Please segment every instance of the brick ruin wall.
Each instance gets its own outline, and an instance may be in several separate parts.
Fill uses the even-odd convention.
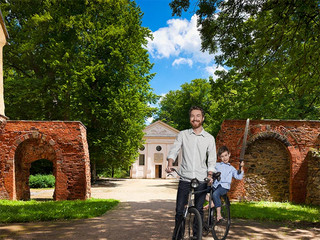
[[[308,154],[307,158],[308,162],[308,173],[307,188],[306,204],[320,205],[320,152],[316,151],[310,151]]]
[[[28,182],[30,171],[31,163],[37,160],[44,159],[51,161],[53,164],[53,173],[56,179],[55,190],[53,198],[56,200],[62,200],[85,199],[90,198],[91,193],[90,174],[90,164],[88,148],[88,144],[86,138],[86,129],[81,122],[41,121],[7,121],[5,127],[1,130],[0,137],[0,199],[26,200],[30,199],[30,190]]]
[[[314,157],[308,157],[311,149],[319,149],[320,145],[319,137],[320,133],[320,121],[297,121],[263,120],[251,120],[247,140],[247,146],[245,154],[245,178],[240,181],[234,179],[229,193],[230,199],[247,200],[289,201],[297,203],[314,203],[319,204],[320,198],[319,183],[320,179],[319,168],[319,159]],[[231,164],[238,169],[239,163],[239,159],[246,120],[225,120],[222,125],[216,140],[217,148],[223,145],[228,146],[231,152]]]

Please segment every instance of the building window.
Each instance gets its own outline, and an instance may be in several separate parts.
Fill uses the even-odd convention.
[[[179,158],[178,155],[173,163],[173,166],[178,166],[179,160]]]
[[[156,148],[157,151],[161,151],[162,149],[162,148],[159,144]]]
[[[144,154],[140,154],[139,157],[139,164],[140,166],[144,166],[145,164],[145,155]]]
[[[140,151],[144,151],[145,150],[145,146],[143,144],[139,149]]]

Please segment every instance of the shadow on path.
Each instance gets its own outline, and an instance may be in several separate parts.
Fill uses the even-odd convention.
[[[228,239],[255,240],[273,240],[277,239],[286,240],[311,240],[320,239],[320,228],[315,228],[317,227],[307,229],[301,228],[303,229],[287,227],[284,223],[279,222],[270,222],[249,220],[235,219],[231,221],[232,223],[228,237]]]
[[[113,240],[120,240],[124,239],[133,240],[170,240],[174,224],[174,201],[155,200],[148,202],[128,202],[122,203],[115,209],[100,217],[90,219],[66,221],[47,222],[0,225],[0,239],[4,239],[8,240],[13,239],[46,239],[50,240],[57,239],[73,239],[82,240],[86,239]],[[320,228],[301,229],[295,228],[291,228],[284,226],[280,223],[234,219],[227,239],[247,240],[254,240],[295,239],[303,240],[320,239]],[[202,240],[213,239],[210,235]]]
[[[175,203],[172,201],[155,201],[146,202],[130,202],[122,203],[115,209],[100,217],[90,219],[52,222],[26,223],[16,224],[0,225],[0,239],[28,239],[46,239],[50,240],[57,239],[106,239],[115,240],[126,239],[134,240],[161,239],[165,240],[170,239],[174,222],[173,218]]]
[[[97,240],[170,240],[173,231],[174,223],[176,188],[177,182],[172,180],[144,180],[124,179],[122,180],[114,180],[102,181],[92,186],[92,197],[108,199],[108,198],[119,199],[121,202],[117,208],[108,212],[104,215],[99,217],[89,219],[64,221],[0,224],[0,239],[11,240],[15,239],[54,240],[58,239]],[[298,224],[293,227],[288,227],[284,224],[280,222],[263,222],[248,220],[244,220],[234,219],[232,223],[229,234],[227,239],[246,240],[273,240],[277,239],[294,240],[307,240],[320,239],[320,229],[319,225],[307,228]],[[205,240],[214,239],[210,236],[202,239]],[[47,197],[44,193],[41,197]]]

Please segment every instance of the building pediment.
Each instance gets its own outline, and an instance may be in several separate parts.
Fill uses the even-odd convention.
[[[151,124],[144,129],[145,135],[145,137],[176,137],[179,132],[180,131],[160,121],[154,122],[156,123]]]

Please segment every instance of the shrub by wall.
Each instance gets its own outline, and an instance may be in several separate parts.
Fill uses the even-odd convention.
[[[39,174],[35,175],[30,175],[29,180],[29,184],[30,188],[54,188],[55,186],[55,177],[52,175],[42,175]]]

